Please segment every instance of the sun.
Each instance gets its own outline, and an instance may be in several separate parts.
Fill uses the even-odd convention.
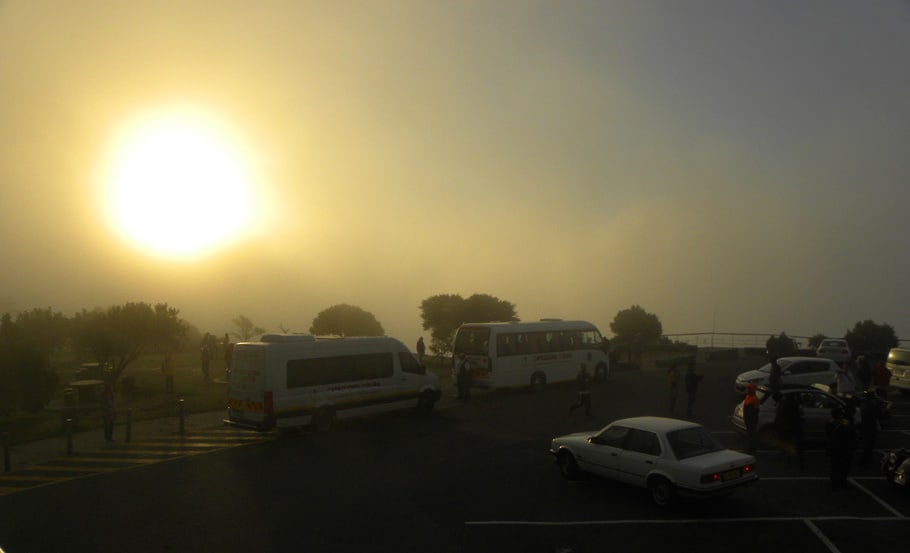
[[[171,110],[149,114],[130,124],[116,141],[107,176],[104,196],[108,219],[118,234],[135,246],[153,255],[172,258],[193,258],[225,246],[251,230],[256,216],[255,186],[246,156],[225,131],[212,118],[185,110]]]

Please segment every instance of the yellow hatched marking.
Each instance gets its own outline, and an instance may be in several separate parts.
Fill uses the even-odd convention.
[[[3,495],[17,492],[25,490],[26,488],[3,487],[2,487],[0,487],[0,495]]]
[[[138,460],[130,458],[114,457],[67,457],[65,460],[83,463],[96,463],[103,464],[108,463],[125,464],[139,462]]]
[[[54,465],[41,465],[39,466],[31,467],[25,470],[42,470],[49,471],[72,472],[78,472],[88,474],[92,474],[103,470],[103,472],[120,470],[124,467],[97,467],[93,466],[73,467]]]

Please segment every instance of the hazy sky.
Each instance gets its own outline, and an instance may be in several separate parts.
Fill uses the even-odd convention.
[[[859,319],[890,323],[901,337],[910,339],[910,69],[910,1],[624,1],[329,2],[0,0],[0,254],[0,313],[48,306],[65,314],[132,301],[167,302],[202,330],[224,333],[240,313],[269,330],[306,331],[318,312],[337,303],[355,304],[375,314],[388,333],[412,345],[422,331],[418,304],[430,295],[487,293],[514,302],[523,321],[549,317],[588,319],[607,333],[615,313],[636,303],[659,316],[667,333],[710,331],[841,335]],[[166,258],[126,241],[112,220],[110,173],[131,124],[164,115],[206,120],[242,165],[255,215],[236,238],[194,258]],[[172,211],[148,200],[146,213],[165,233],[180,212],[194,212],[212,228],[233,214],[180,186],[160,185]]]

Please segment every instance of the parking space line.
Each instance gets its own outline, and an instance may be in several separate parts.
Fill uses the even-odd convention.
[[[855,478],[849,478],[848,481],[855,487],[864,492],[881,505],[887,510],[893,513],[897,517],[901,518],[905,518],[903,514],[892,507],[866,487],[857,482]]]
[[[824,534],[810,519],[802,519],[806,525],[816,536],[832,553],[840,553],[840,551]]]
[[[865,521],[896,521],[906,517],[882,516],[866,517],[847,515],[841,516],[801,517],[744,517],[722,518],[688,519],[638,519],[616,520],[570,521],[520,521],[516,520],[490,521],[465,521],[465,526],[595,526],[647,524],[706,524],[729,523],[774,522],[823,521],[858,520]]]

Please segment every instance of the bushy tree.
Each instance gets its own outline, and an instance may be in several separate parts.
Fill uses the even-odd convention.
[[[357,306],[346,304],[337,304],[322,311],[315,317],[309,330],[311,334],[320,335],[359,336],[384,336],[384,330],[382,326],[373,314]]]
[[[621,310],[617,313],[610,325],[611,330],[620,344],[639,344],[658,343],[662,334],[662,325],[656,314],[646,312],[641,306],[636,304],[627,309]]]
[[[243,315],[239,315],[238,317],[232,320],[233,324],[237,327],[237,331],[232,333],[240,341],[248,341],[255,336],[265,333],[265,329],[257,326],[247,317]]]
[[[472,322],[504,322],[517,320],[514,304],[487,294],[475,294],[466,299],[456,294],[441,294],[424,299],[420,306],[423,329],[431,331],[430,351],[443,356],[451,352],[455,332],[462,324]]]
[[[0,397],[0,412],[9,412],[15,409],[23,409],[29,411],[39,411],[51,398],[57,383],[57,375],[50,368],[49,358],[51,353],[63,343],[65,335],[55,335],[48,329],[46,333],[34,334],[36,318],[30,313],[22,313],[14,321],[9,314],[5,314],[0,321]],[[59,322],[67,320],[61,316]],[[49,309],[46,313],[52,315]]]
[[[153,306],[139,302],[112,306],[104,310],[83,311],[75,316],[73,321],[76,339],[79,344],[92,351],[97,362],[111,367],[111,376],[113,381],[117,380],[130,364],[143,354],[155,347],[169,347],[176,348],[187,331],[187,324],[178,317],[179,311],[162,302]]]
[[[849,330],[844,337],[854,352],[868,352],[880,354],[886,354],[892,348],[897,346],[899,342],[893,327],[886,323],[878,324],[871,320],[857,321],[852,330]]]

